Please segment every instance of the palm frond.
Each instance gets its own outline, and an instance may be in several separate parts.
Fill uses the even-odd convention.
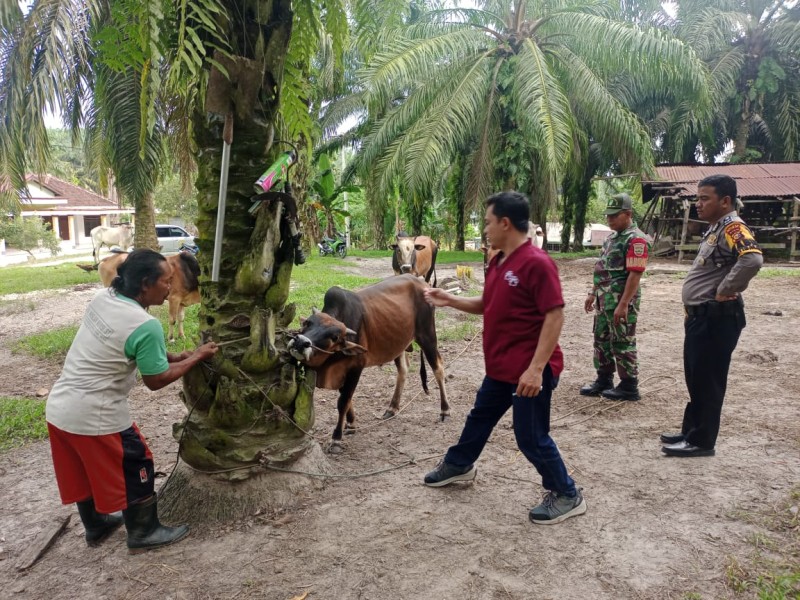
[[[436,102],[431,105],[418,125],[420,135],[415,135],[409,148],[411,160],[407,163],[405,171],[405,182],[411,190],[424,190],[435,178],[442,164],[447,164],[454,154],[473,134],[480,121],[480,117],[485,111],[485,99],[490,93],[492,67],[495,61],[489,61],[493,51],[488,50],[481,59],[472,63],[460,73],[459,81],[452,88],[447,95],[439,94]]]
[[[355,91],[355,92],[333,100],[326,105],[320,117],[320,126],[323,132],[323,136],[328,137],[333,136],[346,121],[354,119],[361,120],[366,116],[366,105],[365,94],[363,90]]]
[[[473,151],[470,155],[466,177],[464,205],[466,210],[475,210],[489,193],[493,177],[493,146],[500,135],[499,112],[497,105],[497,78],[504,61],[500,58],[495,61],[488,88],[489,92],[484,102],[484,109],[478,120],[480,126]]]
[[[559,54],[565,66],[560,78],[565,82],[567,92],[583,125],[593,132],[595,138],[611,149],[619,158],[625,170],[641,170],[649,168],[653,163],[651,142],[648,132],[639,118],[610,93],[605,84],[581,59],[566,48],[561,48]]]
[[[489,41],[484,33],[458,25],[444,26],[442,33],[428,39],[417,39],[399,38],[385,51],[376,54],[361,74],[362,80],[366,82],[368,103],[370,107],[376,107],[380,110],[388,104],[398,90],[414,88],[419,81],[435,80],[448,65],[460,64],[465,57],[480,55],[486,51]]]
[[[105,128],[104,134],[114,141],[106,146],[109,163],[113,169],[120,192],[134,202],[135,206],[153,192],[156,184],[162,176],[165,163],[165,147],[161,122],[157,123],[152,134],[147,135],[144,146],[141,146],[139,137],[141,113],[139,103],[141,79],[133,70],[121,73],[100,67],[96,73],[97,84],[95,88],[96,101],[99,108],[97,124]]]
[[[776,122],[782,140],[783,152],[782,160],[791,161],[800,159],[800,90],[796,86],[795,89],[786,89],[779,95],[775,104]]]
[[[514,65],[516,80],[513,90],[513,97],[518,110],[519,124],[525,134],[531,137],[542,162],[541,170],[558,181],[562,178],[565,165],[571,152],[572,132],[574,121],[569,102],[554,74],[543,51],[531,39],[526,39]]]

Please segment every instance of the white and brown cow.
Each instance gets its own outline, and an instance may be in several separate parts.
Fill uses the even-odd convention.
[[[436,287],[437,281],[435,271],[435,264],[439,245],[428,236],[420,236],[412,237],[399,234],[396,243],[389,246],[393,250],[392,263],[393,269],[396,275],[410,273],[418,277],[424,278],[429,284],[433,275],[433,287]]]
[[[364,368],[384,364],[393,360],[398,370],[393,396],[382,418],[390,418],[398,412],[408,368],[405,352],[414,340],[419,344],[426,359],[433,369],[440,393],[440,417],[443,422],[449,413],[442,360],[438,350],[433,307],[425,301],[423,291],[428,286],[415,276],[408,274],[389,278],[356,292],[348,291],[334,286],[325,293],[323,311],[314,310],[309,318],[302,320],[301,332],[289,343],[288,350],[293,357],[317,373],[316,387],[339,390],[337,425],[333,432],[330,452],[340,453],[343,430],[354,430],[353,395]],[[420,373],[424,390],[428,393],[425,360],[421,358]]]
[[[98,226],[94,227],[90,232],[93,246],[93,255],[95,264],[99,263],[99,252],[103,245],[110,247],[118,246],[124,249],[129,249],[133,244],[133,230],[130,224],[125,223],[116,227]]]
[[[192,253],[183,251],[165,258],[172,268],[173,274],[168,298],[169,312],[169,324],[168,337],[169,341],[174,341],[176,323],[179,337],[185,338],[184,326],[185,308],[200,302],[199,283],[200,268],[196,258]],[[97,266],[101,281],[105,287],[109,287],[116,276],[118,267],[127,259],[128,253],[122,252],[113,254],[103,259]]]

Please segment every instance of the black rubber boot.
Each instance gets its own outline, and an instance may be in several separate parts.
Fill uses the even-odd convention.
[[[299,233],[292,237],[292,242],[294,249],[294,265],[301,265],[306,262],[306,258],[301,246],[300,241],[301,235],[303,234]]]
[[[109,514],[101,514],[96,511],[93,498],[76,503],[80,518],[85,528],[85,538],[88,546],[96,546],[111,534],[115,530],[123,524],[124,520],[120,512]]]
[[[123,513],[128,534],[127,541],[129,553],[134,554],[171,544],[180,540],[188,534],[190,528],[186,525],[180,525],[176,527],[169,527],[162,525],[159,521],[157,513],[157,498],[155,494],[144,502],[130,505]]]
[[[627,379],[622,379],[617,387],[602,392],[602,397],[613,400],[638,401],[640,398],[638,387],[638,378],[629,378]]]
[[[587,396],[600,396],[602,392],[612,389],[614,387],[613,380],[613,374],[598,373],[597,379],[592,383],[584,385],[580,390],[580,395]]]

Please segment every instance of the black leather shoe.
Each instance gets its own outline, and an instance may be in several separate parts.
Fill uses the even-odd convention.
[[[715,452],[714,448],[703,448],[695,446],[684,440],[674,444],[666,445],[661,448],[662,452],[668,456],[679,457],[694,457],[713,456]]]
[[[662,433],[660,436],[660,441],[664,444],[675,444],[684,441],[685,437],[683,433]]]

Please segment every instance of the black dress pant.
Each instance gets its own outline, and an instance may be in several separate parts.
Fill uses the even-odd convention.
[[[737,344],[741,331],[745,325],[744,308],[739,304],[731,314],[715,314],[689,315],[685,322],[684,361],[685,378],[690,398],[685,409],[682,427],[682,431],[687,442],[695,446],[709,449],[714,448],[719,431],[721,412],[724,399],[731,356]]]

